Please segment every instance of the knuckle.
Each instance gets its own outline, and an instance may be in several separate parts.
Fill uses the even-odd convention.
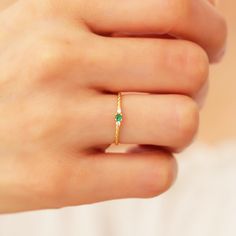
[[[161,155],[162,161],[160,165],[160,160],[158,160],[155,156],[154,158],[146,168],[144,173],[145,179],[143,183],[142,184],[142,192],[143,190],[142,197],[145,198],[151,198],[161,194],[161,193],[165,192],[172,186],[174,181],[175,181],[177,173],[177,163],[175,159],[169,154],[163,152]]]
[[[65,62],[67,61],[68,57],[68,47],[63,43],[57,41],[49,40],[42,40],[37,44],[42,46],[37,46],[36,58],[37,62],[37,71],[41,72],[41,74],[50,75],[63,68],[66,64]]]
[[[180,39],[177,44],[173,45],[172,42],[170,45],[164,44],[162,48],[158,48],[159,52],[161,56],[157,63],[162,66],[173,72],[173,71],[177,74],[178,78],[181,78],[181,89],[185,94],[192,95],[196,94],[202,87],[208,79],[209,71],[209,60],[207,55],[205,51],[199,46],[191,42],[185,41]],[[158,73],[158,71],[155,72]]]
[[[180,43],[180,45],[179,50],[176,50],[176,58],[174,58],[174,63],[172,59],[172,66],[178,67],[177,70],[181,72],[181,74],[184,74],[186,78],[186,85],[185,90],[191,95],[195,94],[200,90],[207,80],[208,79],[209,71],[209,60],[207,55],[205,51],[199,46],[193,43],[184,41]]]
[[[208,57],[206,53],[201,47],[194,44],[192,44],[191,48],[188,50],[186,63],[187,73],[189,80],[190,91],[194,94],[198,92],[202,87],[204,85],[208,78],[209,72],[209,61]]]
[[[195,102],[190,98],[186,96],[182,96],[178,105],[177,112],[177,131],[178,133],[176,141],[177,148],[181,149],[187,146],[191,143],[197,132],[199,123],[199,109],[197,103]]]

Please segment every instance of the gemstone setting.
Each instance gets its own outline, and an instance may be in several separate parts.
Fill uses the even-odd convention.
[[[115,117],[115,119],[117,123],[121,123],[122,119],[123,121],[123,117],[122,113],[117,113]]]

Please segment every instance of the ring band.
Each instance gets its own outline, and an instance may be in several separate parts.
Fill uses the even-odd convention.
[[[121,93],[118,93],[117,102],[117,112],[115,116],[116,125],[115,134],[115,144],[118,145],[119,143],[120,131],[121,123],[123,119],[123,116],[121,108]]]

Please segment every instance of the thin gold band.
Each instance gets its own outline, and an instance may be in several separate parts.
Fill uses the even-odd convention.
[[[120,126],[116,124],[115,138],[115,144],[118,145],[119,145],[119,140],[120,130]]]
[[[116,125],[115,134],[115,144],[118,145],[119,143],[120,131],[121,123],[123,119],[123,117],[121,107],[121,93],[118,93],[117,102],[117,112],[115,116]]]

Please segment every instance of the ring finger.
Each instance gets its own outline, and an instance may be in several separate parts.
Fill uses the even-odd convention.
[[[141,144],[154,145],[166,147],[176,150],[182,149],[191,142],[196,132],[198,125],[198,110],[194,101],[188,97],[180,95],[161,95],[139,94],[124,94],[122,97],[122,107],[123,119],[120,131],[120,143],[133,144]],[[89,142],[84,146],[93,147],[104,145],[108,145],[114,142],[115,130],[115,121],[114,117],[116,112],[117,100],[117,95],[99,95],[94,96],[88,101],[76,111],[74,105],[72,110],[73,121],[69,124],[73,133],[77,130],[81,130],[79,135],[83,134]],[[83,123],[84,130],[77,126]],[[88,129],[85,127],[91,127]]]

